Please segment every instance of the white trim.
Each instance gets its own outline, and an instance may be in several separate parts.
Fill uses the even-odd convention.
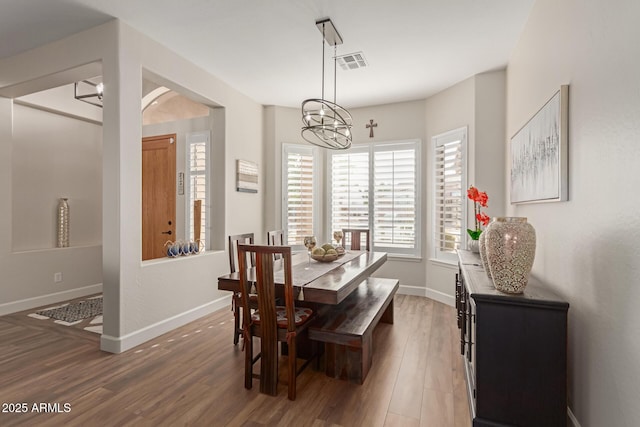
[[[405,254],[394,254],[388,253],[388,260],[404,261],[409,262],[422,262],[423,258],[419,256],[413,256]]]
[[[0,316],[23,311],[68,300],[82,297],[102,292],[102,283],[100,283],[70,290],[62,291],[37,297],[29,298],[8,303],[0,304]]]
[[[455,300],[454,296],[444,293],[440,291],[429,288],[426,288],[426,297],[431,299],[442,303],[455,308]]]
[[[567,406],[567,413],[570,420],[573,425],[573,427],[581,427],[581,426],[574,414],[569,406]]]
[[[439,266],[451,269],[457,271],[458,269],[458,263],[453,261],[441,260],[433,258],[429,258],[428,261],[433,264]]]
[[[128,334],[121,337],[115,337],[103,334],[101,337],[100,346],[101,350],[112,353],[121,353],[142,344],[163,334],[185,325],[191,322],[221,309],[228,309],[231,302],[231,294],[195,308],[171,317]]]
[[[143,111],[155,100],[166,93],[170,91],[170,89],[162,86],[153,90],[142,98],[141,103],[141,110]]]
[[[425,297],[450,306],[455,306],[455,300],[453,296],[433,289],[429,288],[414,286],[400,285],[398,291],[399,294],[416,296]]]

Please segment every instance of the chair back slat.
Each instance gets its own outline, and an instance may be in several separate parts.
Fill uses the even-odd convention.
[[[254,244],[254,233],[244,233],[246,234],[230,235],[229,238],[229,254],[230,272],[233,273],[237,272],[239,264],[237,246],[239,243],[246,244]],[[252,255],[250,266],[255,266],[255,260]]]
[[[284,241],[284,231],[282,230],[275,230],[271,231],[267,231],[267,244],[273,246],[282,246],[285,244]]]
[[[261,252],[247,252],[255,254],[256,264],[256,289],[258,300],[258,310],[260,314],[261,324],[262,339],[277,341],[276,302],[274,272],[274,262],[272,254]]]
[[[267,231],[267,245],[274,246],[284,246],[284,231],[282,230]],[[274,259],[280,259],[282,255],[278,254],[274,254]]]
[[[362,244],[362,234],[365,238],[365,250],[370,251],[370,229],[343,229],[343,236],[345,243],[348,239],[350,242],[350,249],[355,250],[361,250]]]

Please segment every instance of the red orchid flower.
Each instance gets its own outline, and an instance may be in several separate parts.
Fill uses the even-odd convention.
[[[471,186],[468,190],[467,194],[469,199],[473,200],[474,202],[477,201],[478,196],[479,192],[478,191],[474,186]]]
[[[488,197],[489,196],[485,193],[487,192],[478,192],[478,196],[476,200],[473,200],[479,203],[482,207],[487,207]]]
[[[484,213],[480,211],[480,207],[488,208],[488,196],[486,192],[481,192],[475,186],[470,186],[467,192],[467,197],[474,202],[475,225],[475,229],[468,229],[467,231],[472,240],[477,240],[482,232],[481,225],[487,226],[490,220],[490,217]]]
[[[476,216],[476,218],[482,225],[487,226],[490,220],[490,217],[487,215],[483,213],[478,213]]]

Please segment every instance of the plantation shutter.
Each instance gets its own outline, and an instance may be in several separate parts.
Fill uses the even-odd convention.
[[[403,253],[403,249],[409,249],[408,253],[412,253],[416,245],[416,187],[417,183],[416,170],[416,150],[414,144],[399,144],[395,145],[386,145],[375,149],[374,156],[374,163],[373,186],[374,197],[373,246],[377,248],[385,248],[388,252]]]
[[[435,210],[434,233],[436,258],[449,259],[456,254],[456,250],[464,246],[462,242],[465,234],[464,204],[466,191],[464,179],[466,136],[466,129],[451,132],[435,138],[435,151],[434,204]]]
[[[331,230],[341,230],[345,228],[354,228],[369,229],[369,153],[365,151],[355,151],[347,153],[332,153],[330,165],[331,183]]]
[[[284,228],[286,232],[288,245],[303,245],[304,236],[314,235],[313,218],[313,181],[314,173],[313,150],[307,147],[291,147],[285,147],[286,174],[285,185],[286,192],[285,197],[286,214]]]
[[[207,188],[207,168],[209,145],[208,133],[193,133],[188,136],[189,143],[188,162],[188,198],[189,196],[188,204],[189,218],[188,233],[190,240],[194,240],[194,200],[201,200],[201,215],[200,238],[202,248],[207,248],[207,221],[208,217],[207,212],[208,205]]]

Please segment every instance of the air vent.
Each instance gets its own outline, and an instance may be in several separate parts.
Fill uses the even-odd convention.
[[[368,65],[364,56],[362,52],[358,52],[339,56],[336,58],[338,63],[343,70],[350,70],[362,68],[366,67]]]

